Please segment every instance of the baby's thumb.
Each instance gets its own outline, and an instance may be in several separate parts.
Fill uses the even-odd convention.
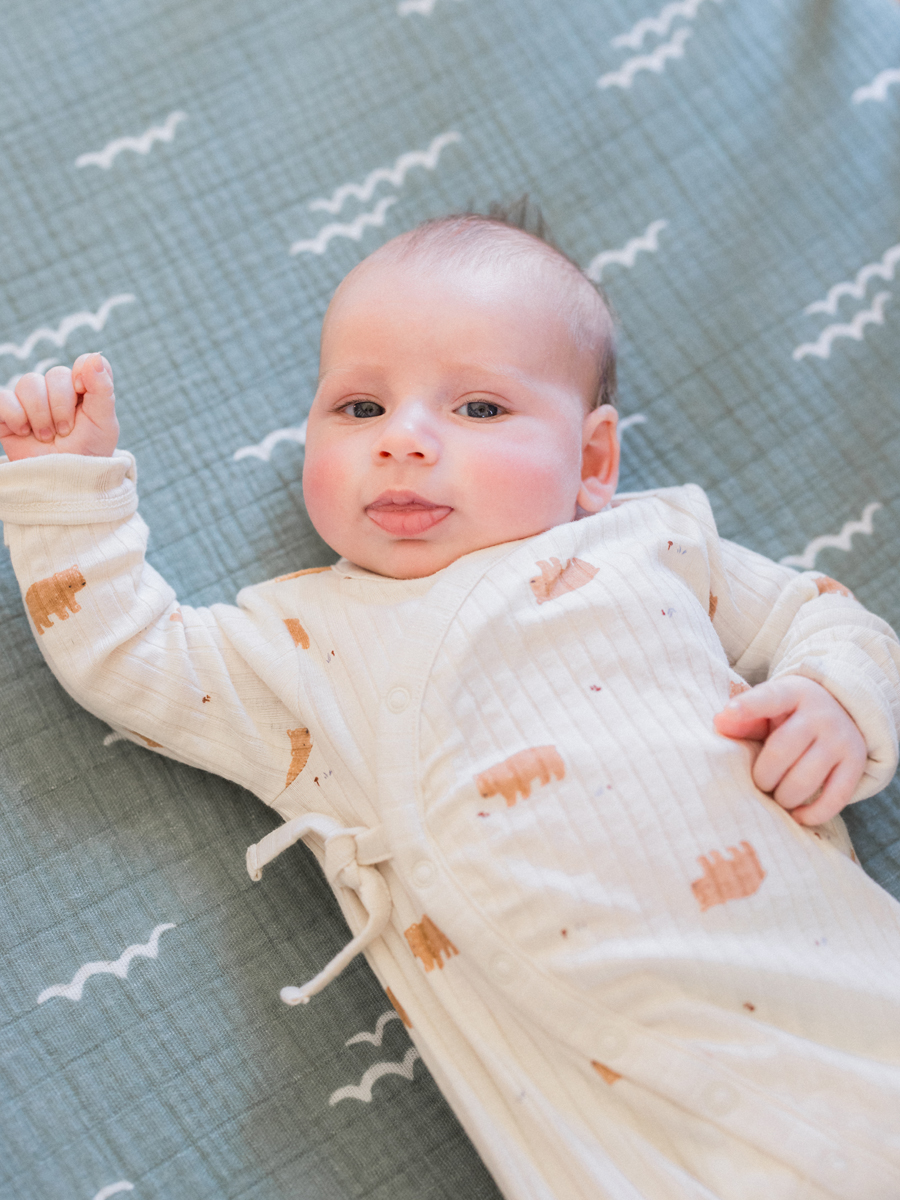
[[[714,717],[714,727],[719,734],[730,738],[763,741],[768,735],[770,724],[767,718],[758,717],[739,708],[733,708],[734,701],[731,701],[725,708]]]
[[[714,724],[717,731],[724,736],[740,739],[765,740],[772,726],[772,718],[780,717],[785,707],[784,700],[779,688],[770,682],[746,690],[732,697],[721,712],[715,715]]]
[[[115,417],[115,399],[112,370],[106,359],[99,352],[86,357],[73,372],[73,381],[77,391],[83,393],[83,407],[85,415],[95,424],[102,425]]]

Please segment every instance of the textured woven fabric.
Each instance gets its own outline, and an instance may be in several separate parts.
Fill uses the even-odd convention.
[[[138,454],[152,560],[187,602],[231,599],[239,586],[333,558],[311,530],[300,502],[301,426],[313,389],[319,320],[333,286],[367,251],[426,216],[528,192],[542,204],[558,242],[605,285],[620,317],[626,488],[696,481],[709,492],[721,532],[776,559],[792,556],[845,581],[871,609],[900,625],[897,587],[900,421],[900,325],[893,288],[900,259],[900,6],[893,0],[600,0],[334,0],[202,0],[7,0],[0,51],[5,90],[0,116],[0,380],[101,348],[115,365],[124,445]],[[370,1102],[327,1099],[379,1062],[403,1063],[410,1046],[397,1020],[381,1026],[382,1042],[346,1040],[377,1027],[384,995],[361,964],[301,1013],[281,1006],[277,989],[312,975],[348,936],[323,880],[300,847],[268,869],[265,889],[249,884],[242,851],[274,825],[272,815],[239,789],[121,742],[61,693],[33,644],[7,560],[1,562],[3,754],[0,770],[0,1048],[0,1197],[135,1197],[490,1198],[497,1193],[422,1067],[376,1079]],[[874,878],[900,895],[898,785],[847,814],[858,853]],[[148,949],[85,979],[80,1000],[41,994],[138,945]]]

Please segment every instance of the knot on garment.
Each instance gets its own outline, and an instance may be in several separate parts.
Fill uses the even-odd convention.
[[[300,839],[314,835],[324,843],[326,877],[333,888],[346,887],[356,894],[367,915],[365,927],[314,978],[301,987],[281,988],[280,997],[286,1004],[308,1003],[309,999],[340,974],[350,961],[383,932],[391,916],[391,899],[387,884],[375,865],[390,858],[381,827],[345,827],[325,814],[311,813],[285,823],[247,850],[247,870],[254,882],[261,879],[263,867]]]

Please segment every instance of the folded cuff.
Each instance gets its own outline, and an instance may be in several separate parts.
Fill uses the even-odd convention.
[[[98,457],[70,454],[47,455],[11,462],[5,457],[0,457],[0,521],[18,525],[76,525],[123,520],[132,515],[137,509],[136,466],[134,457],[127,451],[117,449],[111,457]]]

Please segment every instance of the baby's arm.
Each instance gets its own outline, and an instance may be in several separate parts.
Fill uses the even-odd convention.
[[[897,768],[900,719],[900,642],[888,624],[863,607],[846,588],[816,571],[800,573],[719,537],[706,499],[698,489],[684,489],[698,501],[693,513],[706,526],[709,568],[710,612],[716,632],[732,667],[753,689],[734,697],[738,704],[717,714],[716,727],[722,735],[765,741],[754,766],[754,781],[804,824],[823,823],[847,804],[869,797],[886,786]]]
[[[283,789],[303,750],[302,723],[263,679],[248,647],[277,648],[282,633],[288,660],[291,638],[262,602],[251,596],[248,608],[223,605],[195,609],[179,605],[171,588],[144,559],[148,530],[137,512],[134,459],[115,448],[117,429],[111,370],[99,354],[80,357],[72,372],[58,370],[21,379],[15,393],[0,391],[0,439],[11,461],[0,464],[0,520],[39,645],[52,670],[69,693],[89,711],[148,746],[237,781],[271,804]]]
[[[864,773],[867,757],[866,740],[849,714],[822,685],[800,675],[783,675],[735,696],[715,718],[715,729],[724,736],[763,742],[763,746],[754,763],[751,775],[761,791],[768,793],[802,825],[818,825],[833,818],[849,803]]]

